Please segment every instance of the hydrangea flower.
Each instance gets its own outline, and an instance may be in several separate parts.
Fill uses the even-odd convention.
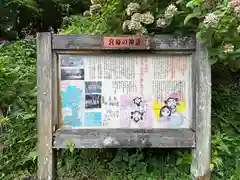
[[[159,18],[156,23],[156,26],[162,28],[160,27],[165,27],[167,24],[167,20],[163,18]]]
[[[143,13],[141,16],[141,22],[145,24],[152,24],[154,21],[154,16],[149,12],[145,12],[147,13]]]
[[[128,24],[128,29],[131,30],[141,30],[142,26],[140,22],[134,21],[130,21],[129,26]]]
[[[136,31],[136,35],[142,35],[147,32],[147,29],[145,27],[141,27],[141,29]]]
[[[91,0],[91,3],[94,4],[100,4],[101,2],[101,0]]]
[[[138,12],[139,8],[140,10],[140,5],[137,3],[132,3],[128,4],[128,5],[126,9],[126,12],[128,16],[131,16],[133,13]]]
[[[216,27],[219,21],[219,16],[218,16],[214,13],[208,13],[205,18],[203,22],[206,27]]]
[[[124,31],[128,30],[128,27],[131,22],[130,20],[125,20],[122,25],[122,30]]]
[[[240,17],[240,1],[238,0],[230,0],[229,4],[229,8],[232,9],[235,14]]]
[[[230,53],[234,51],[234,46],[231,44],[224,44],[223,47],[224,49],[224,53]]]
[[[237,32],[240,33],[240,24],[237,28]]]
[[[101,9],[101,5],[99,4],[94,4],[90,6],[90,14],[92,15],[96,13]]]
[[[174,17],[174,14],[175,16],[178,10],[176,6],[172,4],[170,4],[166,9],[164,15],[165,18],[170,19]]]
[[[83,16],[90,16],[91,15],[90,11],[85,11],[83,14]]]
[[[131,17],[131,21],[141,22],[142,18],[142,15],[139,13],[134,13]]]

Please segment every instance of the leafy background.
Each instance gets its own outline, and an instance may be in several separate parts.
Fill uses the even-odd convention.
[[[123,31],[122,26],[124,21],[131,19],[125,11],[131,1],[140,4],[139,13],[150,12],[156,19],[153,23],[149,24],[142,24],[146,30],[144,34],[152,35],[162,33],[184,34],[196,33],[198,40],[208,45],[212,67],[212,164],[208,166],[212,167],[212,180],[238,180],[240,176],[240,82],[239,60],[240,36],[238,30],[240,20],[238,14],[230,8],[230,4],[236,2],[235,7],[240,7],[239,1],[215,0],[210,1],[198,0],[161,1],[145,0],[137,1],[103,0],[91,2],[87,0],[82,1],[78,0],[26,0],[22,1],[14,0],[0,0],[0,7],[0,108],[1,112],[0,121],[4,127],[0,136],[0,143],[7,147],[1,151],[0,162],[0,179],[7,180],[22,179],[27,176],[36,176],[37,162],[36,141],[36,55],[36,44],[34,36],[37,31],[51,31],[62,34],[135,34],[135,31]],[[102,150],[98,149],[84,150],[73,149],[71,142],[68,149],[58,151],[58,161],[59,179],[70,179],[115,180],[121,179],[132,180],[142,180],[177,179],[184,180],[191,179],[190,173],[191,153],[186,149],[111,149]],[[157,28],[156,20],[163,16],[170,4],[177,6],[177,11],[172,18],[167,20],[167,26]],[[214,25],[214,21],[206,20],[210,12],[218,16],[218,21]],[[95,4],[101,5],[94,11],[90,12]]]

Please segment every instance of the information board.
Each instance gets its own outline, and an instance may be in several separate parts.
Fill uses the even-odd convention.
[[[61,35],[41,32],[37,34],[37,56],[38,140],[38,179],[55,179],[57,170],[57,150],[69,148],[69,142],[75,148],[178,148],[192,148],[193,160],[191,164],[191,175],[193,179],[210,179],[211,147],[211,65],[208,59],[208,51],[206,46],[197,42],[193,36],[179,36],[167,34],[150,36],[138,36],[132,35],[110,36]]]
[[[75,128],[103,128],[112,129],[122,128],[143,129],[166,128],[191,128],[191,102],[192,98],[191,87],[191,55],[172,55],[140,54],[136,55],[122,54],[115,54],[79,55],[59,55],[59,65],[61,104],[61,119],[63,126]]]

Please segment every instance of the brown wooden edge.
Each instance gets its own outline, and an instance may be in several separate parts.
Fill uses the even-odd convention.
[[[195,148],[195,133],[190,129],[155,129],[147,130],[125,129],[78,129],[66,128],[57,131],[54,135],[54,148],[67,148],[66,143],[68,141],[72,142],[75,146],[75,148],[131,148],[146,147],[157,148],[155,147],[162,148]]]
[[[103,37],[101,36],[83,35],[56,35],[54,34],[52,38],[52,48],[55,50],[106,50],[110,48],[104,48],[103,45]],[[194,36],[187,36],[183,37],[171,35],[158,35],[154,36],[145,36],[146,38],[146,44],[145,48],[135,48],[131,50],[154,50],[158,51],[165,50],[171,51],[172,50],[178,50],[183,51],[185,50],[190,51],[194,51],[196,48],[196,41]],[[120,47],[120,50],[125,50],[129,48],[121,49]],[[124,36],[128,36],[130,35],[126,35]],[[120,37],[122,36],[117,36]],[[117,49],[112,49],[115,50]]]

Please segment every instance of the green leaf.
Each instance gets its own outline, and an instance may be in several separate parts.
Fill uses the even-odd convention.
[[[34,162],[36,160],[37,156],[37,151],[33,151],[29,153],[28,157],[32,159]]]
[[[189,21],[190,20],[193,18],[195,18],[201,15],[201,12],[197,12],[195,13],[189,14],[184,20],[184,25],[186,25]]]
[[[123,156],[123,160],[126,162],[128,162],[129,158],[128,154],[127,153]]]
[[[218,59],[216,58],[211,58],[210,61],[211,65],[215,64],[216,62],[217,64]]]
[[[186,5],[187,8],[192,8],[193,10],[194,6],[194,2],[193,1],[189,1]]]
[[[240,47],[238,50],[237,48],[234,52],[234,54],[240,54]]]
[[[178,158],[176,164],[176,165],[180,165],[183,161],[183,159],[182,158]]]
[[[202,33],[203,32],[199,31],[196,33],[196,37],[197,41],[202,42]]]

